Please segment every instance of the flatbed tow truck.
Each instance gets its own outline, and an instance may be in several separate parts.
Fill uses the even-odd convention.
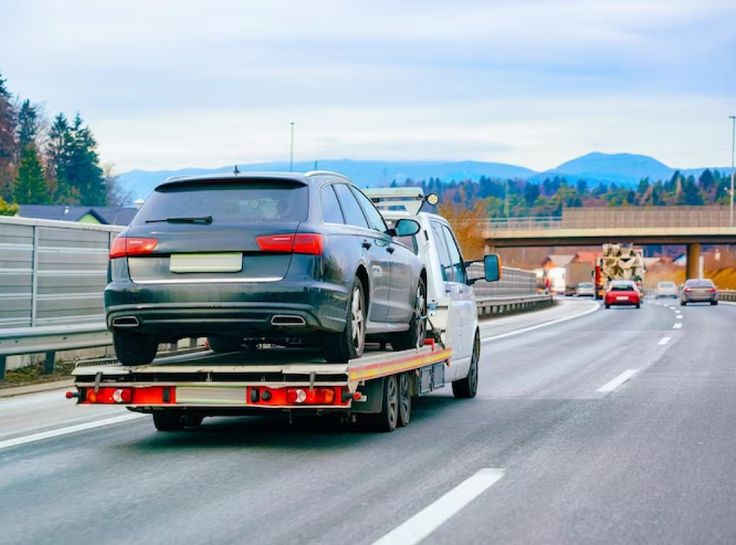
[[[377,190],[366,192],[377,204],[388,222],[409,216],[420,223],[422,230],[405,244],[410,244],[427,265],[429,337],[422,348],[402,351],[387,351],[384,344],[368,345],[362,357],[342,363],[326,363],[318,352],[297,348],[285,348],[265,345],[240,352],[217,354],[209,351],[160,358],[148,365],[132,366],[80,362],[73,371],[76,391],[67,392],[67,397],[76,399],[79,405],[119,405],[133,411],[152,414],[155,427],[161,431],[175,431],[199,425],[206,416],[231,416],[280,412],[318,414],[338,413],[348,420],[367,419],[374,429],[388,431],[408,424],[411,417],[412,398],[425,394],[451,383],[456,398],[473,398],[477,390],[480,342],[475,301],[471,285],[474,281],[467,278],[467,263],[463,262],[449,224],[440,216],[419,211],[425,198],[419,189],[403,188],[399,190]],[[499,257],[493,254],[484,258],[485,280],[494,281],[500,276]]]

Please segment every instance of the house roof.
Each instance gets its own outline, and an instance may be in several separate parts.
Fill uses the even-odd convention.
[[[28,218],[69,221],[77,222],[86,215],[91,215],[102,224],[115,225],[128,225],[137,212],[137,209],[132,207],[97,207],[70,205],[20,205],[19,216]]]
[[[568,265],[572,261],[575,256],[574,254],[551,254],[545,259],[544,264],[552,264],[556,267],[564,267]]]
[[[579,251],[575,256],[574,261],[579,262],[586,262],[595,265],[597,260],[600,256],[600,252],[590,251]]]

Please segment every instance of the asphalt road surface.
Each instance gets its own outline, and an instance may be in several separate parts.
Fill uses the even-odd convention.
[[[296,421],[267,417],[207,419],[199,429],[177,433],[156,433],[148,417],[111,420],[128,414],[112,409],[79,408],[61,398],[60,391],[0,401],[0,540],[3,544],[278,543],[423,544],[484,543],[736,543],[736,360],[733,356],[736,306],[681,306],[649,299],[640,310],[625,308],[591,310],[593,303],[569,302],[560,309],[510,318],[485,328],[479,392],[476,400],[454,400],[449,387],[416,401],[410,426],[389,434],[342,428],[320,420]],[[569,320],[571,310],[585,314]]]

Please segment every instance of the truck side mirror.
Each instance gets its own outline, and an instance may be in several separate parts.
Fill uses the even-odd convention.
[[[484,269],[485,281],[492,282],[500,280],[502,272],[501,269],[501,262],[499,254],[489,254],[484,256]]]
[[[411,236],[415,235],[419,232],[421,228],[418,222],[414,220],[406,218],[402,218],[397,221],[394,228],[389,230],[389,236],[400,237]]]

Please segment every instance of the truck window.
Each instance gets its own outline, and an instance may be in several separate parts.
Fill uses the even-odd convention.
[[[454,236],[451,231],[446,225],[442,225],[442,229],[449,252],[450,259],[453,270],[455,281],[461,283],[467,283],[466,271],[460,251]]]
[[[442,232],[442,227],[440,223],[432,220],[431,225],[432,237],[437,249],[439,259],[441,268],[442,279],[445,281],[455,282],[454,271],[445,239]]]
[[[334,187],[336,193],[344,215],[347,224],[365,228],[368,228],[368,224],[359,204],[355,197],[346,184],[335,184]]]
[[[344,224],[344,220],[341,209],[333,188],[330,184],[322,187],[320,191],[320,195],[322,211],[322,219],[324,223],[340,224]]]

